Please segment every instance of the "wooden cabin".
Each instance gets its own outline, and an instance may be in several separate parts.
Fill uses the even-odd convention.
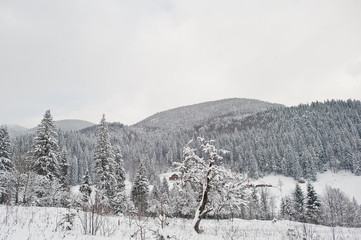
[[[169,178],[170,181],[174,181],[179,180],[179,176],[176,174],[174,174],[170,177]]]

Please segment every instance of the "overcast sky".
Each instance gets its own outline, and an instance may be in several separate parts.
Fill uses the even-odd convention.
[[[40,0],[0,0],[0,124],[17,124],[27,127],[34,127],[40,122],[46,110],[50,109],[55,120],[66,119],[81,119],[98,123],[105,112],[108,121],[133,124],[157,112],[181,106],[207,101],[234,97],[258,99],[290,106],[329,99],[361,99],[361,1],[299,0],[271,1],[213,0],[64,0],[58,1]]]

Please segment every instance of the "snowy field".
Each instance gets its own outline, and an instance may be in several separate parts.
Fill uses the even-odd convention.
[[[70,210],[59,208],[17,207],[11,207],[0,205],[0,240],[11,239],[15,240],[68,239],[140,239],[140,229],[142,229],[146,239],[156,239],[155,231],[159,230],[159,226],[155,220],[149,218],[144,221],[139,221],[133,220],[130,227],[129,219],[123,217],[102,217],[102,223],[96,236],[84,235],[81,223],[82,212],[71,211],[75,214],[74,224],[71,230],[66,231],[61,227],[62,217]],[[167,239],[191,240],[202,239],[206,240],[227,239],[302,239],[304,236],[307,239],[332,239],[333,232],[337,239],[361,239],[361,229],[345,228],[335,228],[333,229],[329,227],[285,221],[278,221],[274,223],[271,221],[258,221],[256,220],[248,221],[236,219],[234,221],[226,220],[222,220],[218,222],[215,220],[203,220],[201,224],[204,231],[201,235],[196,234],[191,227],[191,220],[179,219],[169,219],[169,225],[165,227],[163,235],[171,237]]]
[[[14,207],[0,205],[0,240],[12,239],[17,240],[27,239],[31,240],[54,239],[140,239],[140,229],[145,233],[146,239],[156,239],[156,232],[159,228],[159,224],[153,219],[149,218],[143,221],[131,220],[124,217],[101,217],[101,223],[97,236],[85,235],[82,225],[84,213],[70,210],[74,215],[74,224],[71,230],[65,231],[61,225],[64,215],[70,211],[62,208]],[[192,228],[192,221],[183,219],[169,219],[169,225],[164,228],[164,235],[174,239],[194,240],[199,239],[209,240],[218,239],[300,239],[331,239],[334,233],[337,239],[361,239],[361,229],[345,228],[333,228],[309,224],[304,224],[288,221],[278,221],[274,223],[270,221],[261,221],[253,220],[249,221],[237,219],[233,221],[227,220],[202,220],[201,226],[205,231],[200,235],[196,234]],[[339,188],[350,197],[354,197],[361,204],[361,191],[359,187],[361,183],[361,177],[347,172],[333,173],[327,172],[318,175],[318,180],[313,183],[318,194],[322,195],[326,185]],[[281,197],[289,194],[294,190],[296,182],[294,179],[280,175],[270,175],[250,183],[273,185],[269,189],[275,197],[278,209]],[[160,176],[168,178],[173,173],[167,173]],[[131,183],[127,182],[127,190],[130,191]],[[300,186],[306,191],[306,182]],[[73,187],[73,193],[77,193],[77,188]],[[174,182],[170,181],[169,184],[171,188]]]
[[[349,172],[343,172],[333,173],[329,171],[317,175],[317,181],[312,182],[318,195],[321,196],[324,192],[327,185],[335,188],[339,188],[343,192],[350,198],[354,197],[360,205],[361,203],[361,176],[356,176]],[[254,185],[261,184],[267,184],[273,186],[268,188],[272,193],[275,197],[277,207],[280,207],[281,198],[292,193],[295,189],[297,181],[290,177],[286,177],[282,175],[269,175],[255,181],[251,181]],[[306,193],[307,182],[305,183],[300,183],[302,190]]]

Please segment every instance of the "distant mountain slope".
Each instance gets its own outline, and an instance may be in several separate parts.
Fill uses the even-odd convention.
[[[55,121],[55,123],[58,129],[60,129],[64,131],[75,131],[80,130],[84,128],[90,127],[94,125],[96,125],[95,124],[88,121],[73,119],[66,119],[68,120],[63,120]]]
[[[18,125],[10,124],[11,125],[6,125],[7,128],[11,137],[12,137],[16,136],[21,135],[27,132],[29,129],[26,128]]]
[[[140,127],[152,128],[173,129],[177,128],[186,129],[193,128],[194,126],[203,124],[213,118],[225,116],[232,116],[237,117],[240,119],[245,117],[268,109],[283,106],[279,104],[274,104],[258,100],[239,98],[233,98],[231,99],[227,99],[196,104],[177,108],[157,113],[135,124],[135,126]]]

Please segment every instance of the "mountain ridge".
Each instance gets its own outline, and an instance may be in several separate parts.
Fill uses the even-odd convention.
[[[283,105],[263,101],[254,99],[240,98],[227,98],[229,99],[224,99],[199,103],[175,108],[156,113],[131,126],[150,128],[173,129],[188,129],[200,124],[204,123],[211,119],[228,115],[240,118],[240,119],[245,117],[271,108],[284,107]]]

